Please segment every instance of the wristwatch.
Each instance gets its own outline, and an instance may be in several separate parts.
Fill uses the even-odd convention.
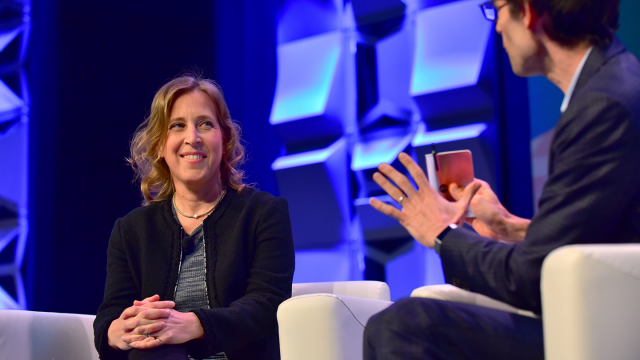
[[[455,224],[449,224],[435,239],[435,245],[434,247],[439,256],[440,254],[440,250],[442,243],[442,241],[451,229],[456,229],[459,227]]]

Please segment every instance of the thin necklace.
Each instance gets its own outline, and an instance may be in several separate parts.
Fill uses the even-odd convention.
[[[201,214],[192,215],[187,215],[181,212],[175,203],[175,193],[172,198],[172,202],[174,207],[178,213],[184,217],[196,219],[207,215],[211,213],[217,206],[226,193],[226,189],[224,189],[224,190],[221,194],[216,200],[212,208],[210,209],[206,212]]]

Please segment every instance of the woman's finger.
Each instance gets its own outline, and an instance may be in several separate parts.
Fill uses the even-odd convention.
[[[134,300],[133,304],[135,305],[133,306],[141,306],[151,302],[154,302],[159,301],[160,297],[157,294],[150,297],[148,297],[140,301],[138,300]]]
[[[141,335],[151,334],[160,331],[166,327],[166,326],[165,322],[159,321],[148,325],[140,326],[134,329],[133,332],[134,334]]]
[[[171,315],[171,310],[165,309],[144,309],[146,310],[140,312],[136,317],[136,318],[141,319],[153,320],[170,317],[169,316]]]
[[[378,168],[379,171],[392,181],[399,187],[401,191],[409,197],[416,196],[416,190],[414,186],[408,179],[408,178],[391,166],[383,163]],[[393,195],[389,193],[389,195]]]
[[[175,307],[175,303],[172,301],[154,301],[156,302],[151,302],[144,305],[143,306],[144,308],[165,309],[171,309]]]
[[[149,337],[144,340],[132,343],[131,344],[134,348],[139,349],[149,349],[158,347],[162,345],[163,345],[164,341],[158,338],[154,337]]]
[[[144,341],[146,337],[147,336],[142,335],[130,334],[126,335],[123,335],[122,337],[122,341],[124,341],[126,343],[130,344],[134,342]]]
[[[135,306],[132,306],[127,308],[122,312],[121,317],[123,319],[134,317],[140,312],[140,309],[139,308]]]
[[[405,197],[405,193],[404,193],[390,182],[387,178],[380,173],[377,172],[373,174],[373,180],[389,195],[395,200],[400,203],[403,201],[400,199]]]

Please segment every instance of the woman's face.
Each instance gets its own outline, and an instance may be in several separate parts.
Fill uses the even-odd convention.
[[[182,184],[189,189],[196,189],[219,180],[223,146],[222,132],[216,115],[215,106],[211,100],[205,93],[198,90],[182,95],[175,100],[169,118],[167,133],[167,139],[162,154],[170,170],[174,183],[178,187]]]

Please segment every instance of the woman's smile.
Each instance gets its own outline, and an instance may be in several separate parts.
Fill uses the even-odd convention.
[[[180,157],[181,157],[188,162],[194,164],[198,163],[203,162],[205,158],[207,158],[206,154],[205,154],[201,152],[187,152],[180,155]]]

